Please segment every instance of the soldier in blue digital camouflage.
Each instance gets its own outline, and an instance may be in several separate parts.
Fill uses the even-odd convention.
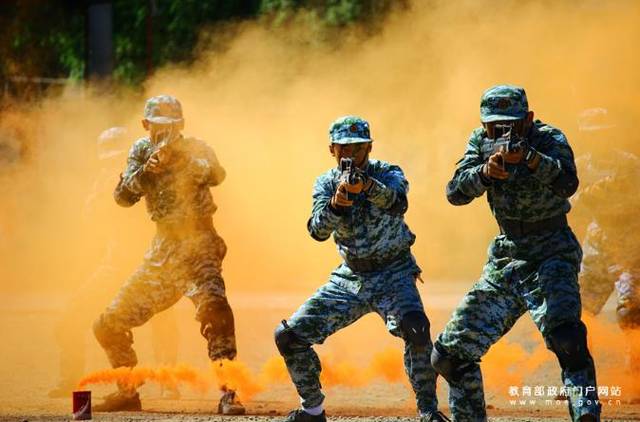
[[[145,105],[143,125],[150,135],[136,141],[129,152],[127,164],[114,193],[115,200],[121,206],[130,207],[145,196],[148,213],[157,226],[157,233],[140,267],[123,286],[113,301],[94,323],[94,333],[113,367],[134,367],[138,362],[132,346],[133,340],[131,329],[144,324],[154,315],[172,306],[183,296],[190,298],[196,307],[196,319],[201,323],[201,333],[208,341],[208,355],[211,360],[232,359],[236,356],[236,347],[233,315],[225,294],[225,287],[221,272],[221,264],[226,252],[226,245],[213,228],[212,215],[216,209],[209,189],[225,180],[225,172],[213,151],[204,141],[181,135],[184,124],[181,105],[174,97],[163,95],[150,98]],[[135,386],[119,385],[118,391],[106,397],[105,402],[94,407],[94,411],[141,410],[141,403]],[[233,391],[227,391],[223,396],[218,409],[220,413],[231,414],[244,413],[244,408],[237,402]]]
[[[564,385],[569,389],[569,411],[573,421],[600,421],[600,416],[594,364],[587,347],[587,330],[581,319],[580,295],[577,277],[582,256],[580,245],[568,225],[566,215],[570,209],[568,198],[577,190],[578,182],[572,151],[562,131],[534,119],[523,88],[501,84],[485,91],[481,100],[481,127],[472,131],[464,156],[457,164],[456,171],[446,190],[448,201],[454,205],[465,205],[486,192],[490,207],[500,228],[500,233],[490,245],[488,259],[480,279],[464,297],[435,343],[432,355],[432,365],[450,384],[449,403],[455,421],[487,421],[482,380],[479,362],[488,349],[512,328],[521,315],[528,311],[541,333],[548,348],[555,353],[561,366]]]
[[[284,359],[290,375],[300,397],[302,408],[293,411],[287,416],[286,422],[326,422],[319,376],[321,369],[319,358],[311,346],[323,343],[328,336],[351,324],[367,313],[378,312],[392,334],[403,338],[405,345],[404,359],[405,367],[415,393],[422,422],[448,420],[437,410],[436,375],[429,362],[432,345],[427,318],[416,285],[416,280],[421,271],[410,251],[415,238],[403,219],[407,208],[408,183],[400,167],[382,161],[368,158],[372,145],[368,123],[360,118],[347,115],[335,121],[330,129],[330,152],[341,165],[342,171],[335,167],[318,177],[313,190],[312,214],[308,222],[308,230],[313,239],[324,242],[333,234],[339,252],[344,262],[332,272],[328,282],[317,290],[290,318],[277,327],[275,334],[276,345]]]
[[[579,127],[582,142],[590,151],[577,159],[582,177],[582,188],[571,200],[584,236],[582,243],[584,254],[579,278],[583,309],[593,315],[599,314],[612,292],[616,292],[616,315],[619,326],[626,335],[640,328],[640,244],[632,233],[637,233],[640,225],[637,215],[640,204],[640,189],[638,185],[640,178],[640,159],[632,153],[608,145],[602,149],[603,141],[619,139],[630,132],[619,129],[618,124],[611,120],[605,108],[591,108],[580,114]],[[629,340],[629,370],[635,374],[640,374],[640,348]],[[632,397],[631,401],[638,402],[640,397]]]

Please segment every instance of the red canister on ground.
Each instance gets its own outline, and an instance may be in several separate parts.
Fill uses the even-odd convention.
[[[88,420],[92,419],[91,410],[91,391],[73,391],[73,420]]]

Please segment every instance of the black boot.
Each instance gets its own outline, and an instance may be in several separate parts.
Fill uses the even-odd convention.
[[[141,404],[138,392],[132,395],[131,393],[125,393],[118,391],[105,397],[103,403],[93,406],[93,411],[98,412],[136,411],[141,411]]]
[[[246,411],[244,407],[241,403],[236,397],[235,391],[228,389],[222,396],[218,405],[218,413],[225,415],[243,415]]]
[[[433,411],[435,412],[430,412],[425,415],[420,417],[420,422],[451,422],[451,420],[442,413],[439,411]]]
[[[315,416],[308,413],[301,409],[297,409],[292,411],[283,422],[326,422],[326,416],[324,411],[319,415]]]

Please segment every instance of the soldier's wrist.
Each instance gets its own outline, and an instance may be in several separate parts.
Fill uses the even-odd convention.
[[[343,215],[345,211],[345,207],[340,206],[336,204],[335,203],[335,197],[332,197],[331,201],[329,201],[328,208],[331,213],[337,216],[341,216]]]
[[[527,166],[530,170],[535,171],[538,167],[540,163],[541,157],[539,153],[533,148],[529,147],[523,156],[523,160]]]
[[[488,163],[484,163],[481,167],[479,172],[479,176],[482,184],[486,186],[489,186],[492,182],[492,178],[489,176],[488,171]]]

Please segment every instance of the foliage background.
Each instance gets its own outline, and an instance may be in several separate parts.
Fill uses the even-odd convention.
[[[189,63],[195,59],[202,29],[224,27],[227,32],[233,30],[230,24],[246,20],[262,20],[265,25],[282,28],[293,22],[303,20],[311,35],[308,39],[314,42],[335,39],[341,31],[359,22],[365,23],[367,33],[375,32],[386,15],[395,7],[407,7],[406,1],[378,0],[214,0],[210,1],[190,0],[113,0],[114,81],[136,86],[149,75],[149,66],[154,69],[169,63]],[[86,50],[85,46],[86,12],[91,2],[55,0],[45,2],[37,0],[19,0],[0,2],[0,77],[4,79],[11,76],[31,76],[81,79],[85,77]],[[207,37],[207,48],[223,48],[230,34],[215,30],[216,37]],[[147,21],[150,17],[152,24],[152,49],[147,51]]]

